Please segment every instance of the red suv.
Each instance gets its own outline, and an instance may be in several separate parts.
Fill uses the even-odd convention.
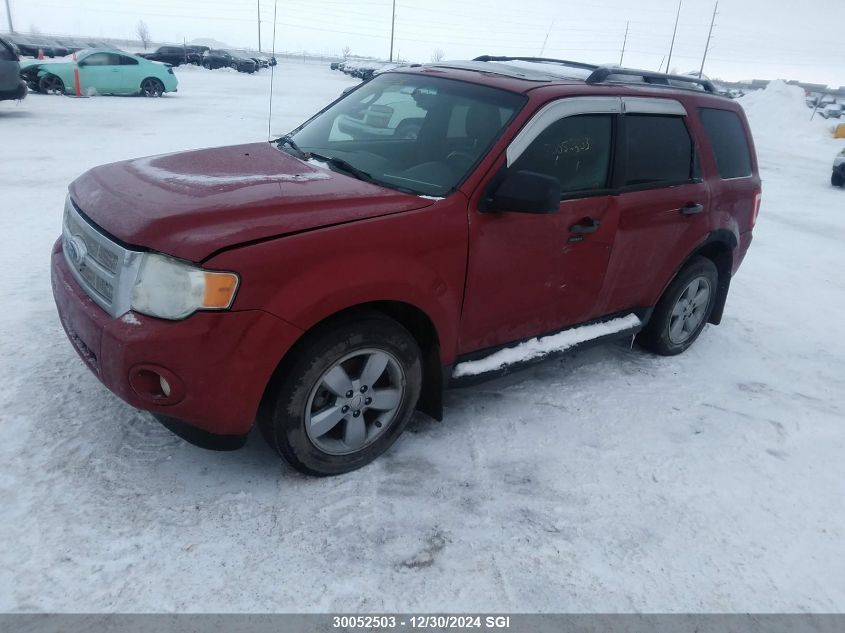
[[[760,202],[761,185],[749,129],[742,108],[699,79],[546,59],[483,57],[470,62],[404,67],[379,75],[338,99],[290,134],[275,141],[157,156],[96,167],[71,184],[60,238],[52,252],[53,289],[62,324],[80,356],[110,390],[135,407],[153,412],[174,431],[200,445],[229,448],[241,445],[256,420],[269,443],[301,471],[322,475],[343,473],[370,462],[394,443],[416,408],[441,419],[443,386],[498,374],[536,358],[611,337],[637,335],[642,347],[663,355],[679,354],[692,344],[707,322],[719,324],[732,278],[749,246]]]

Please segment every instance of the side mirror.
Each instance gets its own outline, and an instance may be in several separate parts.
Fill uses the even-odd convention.
[[[559,180],[547,175],[529,171],[508,171],[502,180],[487,199],[484,210],[489,211],[547,214],[557,212],[560,205],[561,189]]]

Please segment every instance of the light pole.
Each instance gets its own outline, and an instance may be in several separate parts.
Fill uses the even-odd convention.
[[[392,62],[393,60],[394,36],[395,30],[395,16],[396,0],[393,0],[392,5],[391,35],[390,48],[390,54],[389,61]]]
[[[260,0],[257,0],[257,10],[258,32],[258,52],[260,53],[262,52],[261,35],[261,23],[260,4]]]
[[[10,33],[15,33],[13,25],[10,4],[10,0],[5,0],[6,9],[9,28]]]
[[[630,22],[626,22],[626,28],[625,35],[623,41],[623,45],[620,58],[620,66],[622,66],[626,46],[629,27]]]

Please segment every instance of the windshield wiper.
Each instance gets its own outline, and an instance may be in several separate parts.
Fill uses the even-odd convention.
[[[311,151],[310,156],[326,163],[341,171],[345,172],[360,180],[376,184],[376,180],[368,173],[360,169],[343,159],[336,157],[328,157],[312,152]]]
[[[292,149],[302,158],[306,160],[310,157],[310,154],[302,149],[295,141],[289,133],[271,142],[275,143],[281,150],[286,145]]]

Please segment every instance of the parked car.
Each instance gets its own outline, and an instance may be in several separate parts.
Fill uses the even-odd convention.
[[[60,39],[56,38],[55,42],[61,46],[68,52],[64,54],[71,54],[79,51],[89,47],[87,44],[83,42],[68,38],[62,38]]]
[[[163,46],[150,53],[142,53],[139,56],[152,61],[167,63],[173,66],[178,66],[184,64],[190,64],[199,65],[202,63],[203,55],[198,49],[192,47],[182,46]]]
[[[330,69],[333,70],[337,70],[339,66],[340,63],[338,62],[334,62],[330,63]]]
[[[709,81],[583,64],[484,57],[471,62],[402,68],[376,76],[276,141],[177,153],[96,166],[70,185],[61,237],[52,250],[53,290],[61,322],[80,357],[106,387],[135,407],[153,412],[171,429],[197,443],[231,448],[242,444],[255,420],[271,446],[301,471],[322,476],[343,473],[367,464],[392,446],[416,408],[442,419],[442,387],[500,374],[543,356],[612,338],[637,336],[642,346],[660,355],[676,355],[691,346],[707,323],[720,323],[731,281],[749,246],[761,201],[761,183],[749,127],[741,106],[715,94]],[[400,137],[398,130],[416,111],[375,121],[395,135],[360,140],[338,132],[341,117],[357,117],[389,92],[411,101],[424,119],[415,138]]]
[[[70,57],[52,61],[29,60],[21,64],[20,76],[25,80],[31,89],[47,94],[73,94],[75,90],[74,68],[78,67],[81,91],[85,93],[110,94],[138,94],[149,97],[160,97],[164,92],[176,92],[178,83],[170,66],[114,49],[87,49],[76,53],[76,60]]]
[[[211,50],[204,56],[202,64],[205,68],[210,69],[224,68],[228,67],[236,70],[240,72],[253,73],[258,69],[257,65],[255,61],[241,53],[231,50]]]
[[[26,97],[27,93],[27,87],[20,77],[19,57],[11,43],[4,38],[0,38],[0,101],[5,100],[20,100]]]
[[[827,104],[823,109],[819,110],[819,115],[826,119],[831,118],[839,118],[842,116],[843,108],[842,104],[833,103],[831,104]]]
[[[833,169],[831,177],[831,184],[834,186],[841,187],[845,186],[845,148],[835,157],[833,165]]]

